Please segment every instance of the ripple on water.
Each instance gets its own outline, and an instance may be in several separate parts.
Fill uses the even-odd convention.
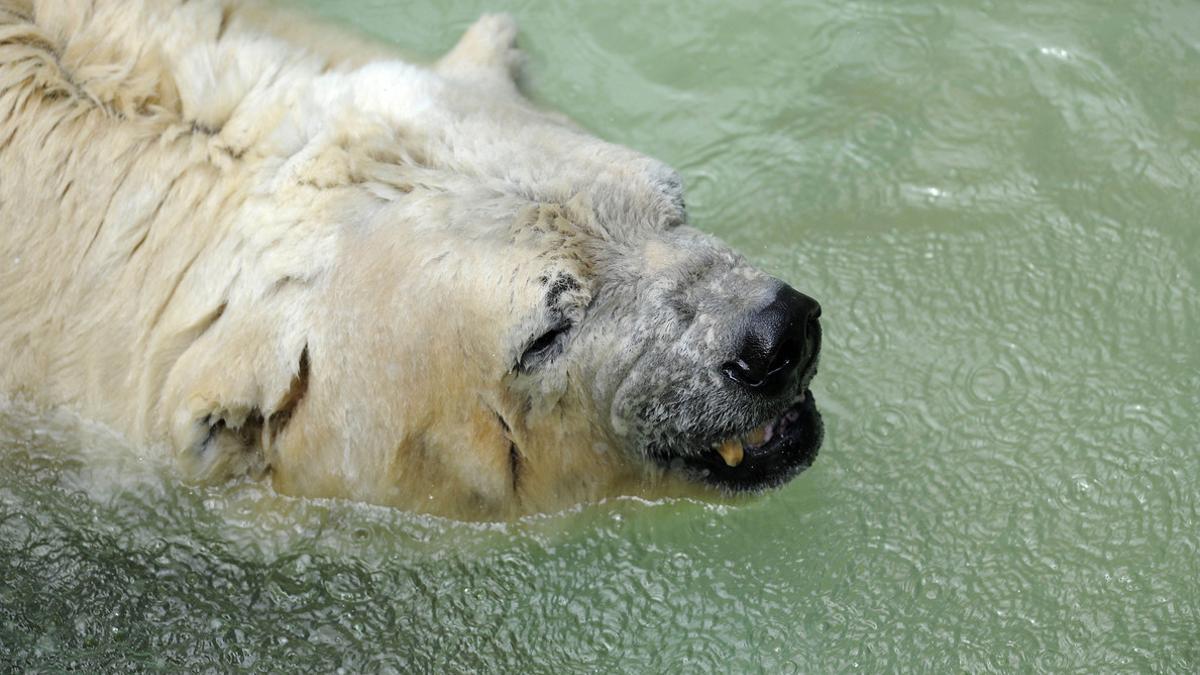
[[[505,526],[467,525],[334,501],[287,499],[252,483],[204,490],[180,486],[156,466],[104,457],[113,444],[62,418],[0,420],[0,664],[48,669],[114,671],[130,663],[176,670],[294,668],[321,672],[594,670],[606,672],[1079,671],[1194,672],[1200,619],[1200,421],[1200,269],[1196,263],[1197,127],[1200,17],[1188,3],[1112,3],[1101,12],[1082,0],[1029,3],[871,3],[820,0],[795,3],[513,3],[531,59],[527,83],[538,100],[566,110],[601,135],[663,157],[685,173],[692,219],[824,303],[826,348],[815,387],[826,417],[827,441],[815,466],[781,492],[733,505],[623,500]],[[428,4],[326,3],[322,6],[430,55],[449,45],[483,6],[472,0]]]

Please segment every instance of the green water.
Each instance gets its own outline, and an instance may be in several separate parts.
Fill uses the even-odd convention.
[[[1197,672],[1200,663],[1200,5],[1190,1],[904,2],[523,3],[506,6],[522,22],[529,94],[574,116],[600,135],[660,157],[682,170],[693,220],[823,302],[826,346],[815,390],[825,412],[827,440],[815,466],[785,489],[740,506],[624,500],[509,525],[464,525],[347,503],[284,499],[251,484],[204,490],[179,486],[163,469],[105,449],[120,442],[70,419],[8,408],[0,416],[0,665],[49,669],[229,665],[310,671],[731,672],[938,671]],[[446,49],[477,14],[506,2],[326,1],[319,9],[428,57]]]

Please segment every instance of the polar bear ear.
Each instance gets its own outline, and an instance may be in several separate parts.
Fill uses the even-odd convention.
[[[180,463],[187,478],[200,483],[216,483],[236,476],[247,475],[258,480],[264,476],[269,466],[261,445],[263,418],[259,409],[217,407],[197,421],[195,441],[179,451]]]
[[[308,345],[301,352],[297,368],[286,390],[275,396],[271,405],[263,406],[241,397],[222,403],[210,397],[194,397],[183,409],[175,423],[177,450],[186,476],[198,482],[215,482],[243,475],[261,478],[271,466],[276,442],[307,392],[309,373]]]
[[[171,438],[180,467],[189,480],[203,483],[216,482],[243,475],[260,478],[270,469],[276,454],[277,442],[306,394],[309,381],[309,348],[304,344],[290,361],[290,368],[278,363],[269,368],[253,367],[241,372],[220,365],[229,362],[211,361],[218,366],[205,371],[183,388],[188,392],[176,408],[170,424]],[[267,359],[248,358],[249,362],[262,366]]]
[[[464,34],[453,49],[437,62],[436,70],[445,76],[489,79],[513,87],[524,60],[524,54],[516,47],[517,25],[511,16],[504,14],[485,14],[478,19]]]

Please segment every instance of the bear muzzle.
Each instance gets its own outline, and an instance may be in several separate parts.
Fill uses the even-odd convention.
[[[734,329],[734,356],[719,364],[730,392],[745,403],[751,419],[742,430],[715,432],[716,437],[693,438],[682,446],[656,454],[660,462],[695,481],[729,492],[759,491],[786,483],[813,463],[823,439],[823,423],[808,385],[815,374],[821,345],[820,306],[815,300],[782,283],[767,305],[747,313]]]

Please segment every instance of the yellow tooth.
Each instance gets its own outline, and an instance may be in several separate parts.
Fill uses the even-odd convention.
[[[766,436],[766,425],[763,425],[746,434],[745,441],[752,446],[756,446],[762,444]]]
[[[734,439],[730,439],[723,442],[717,450],[729,467],[736,467],[741,463],[744,457],[744,453],[743,446],[740,440]]]

